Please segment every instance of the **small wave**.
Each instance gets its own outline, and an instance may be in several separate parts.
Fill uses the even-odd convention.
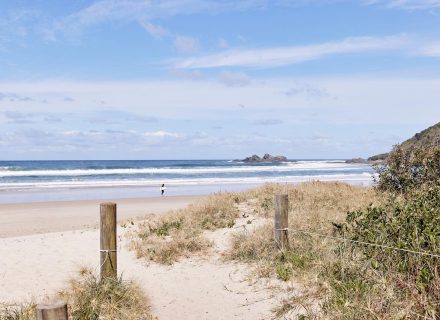
[[[364,172],[357,174],[336,174],[320,175],[298,176],[261,177],[235,178],[211,178],[189,179],[169,179],[164,182],[168,185],[201,185],[224,184],[259,184],[268,182],[287,183],[296,183],[315,180],[324,181],[334,181],[349,182],[356,181],[369,183],[373,183],[373,174]],[[162,180],[112,180],[110,181],[64,181],[28,183],[24,182],[0,183],[0,190],[18,190],[41,189],[70,188],[85,188],[110,187],[151,186],[159,185],[165,181]]]
[[[313,162],[292,162],[275,165],[251,165],[241,166],[219,167],[204,167],[182,168],[145,168],[109,169],[85,169],[63,170],[21,170],[17,171],[13,170],[0,171],[0,177],[35,177],[58,176],[88,176],[113,175],[160,174],[171,174],[188,175],[210,173],[228,173],[251,172],[279,172],[313,170],[332,170],[336,171],[349,170],[357,170],[363,165],[355,165],[336,162],[315,161]]]

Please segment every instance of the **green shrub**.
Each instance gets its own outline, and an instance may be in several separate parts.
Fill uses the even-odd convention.
[[[411,190],[425,186],[435,186],[440,184],[440,147],[436,146],[417,149],[410,148],[405,150],[400,146],[396,146],[389,155],[384,164],[378,165],[375,168],[378,175],[376,181],[378,190],[387,191],[405,194]]]
[[[390,197],[385,205],[377,207],[371,206],[363,210],[354,211],[349,213],[341,232],[347,239],[382,245],[401,249],[440,255],[440,186],[431,186],[424,184],[419,188],[407,192],[404,197]],[[370,266],[378,272],[394,279],[394,283],[407,293],[416,296],[418,301],[413,309],[418,309],[419,313],[440,316],[440,258],[427,255],[366,245],[355,244],[350,248],[360,251]]]

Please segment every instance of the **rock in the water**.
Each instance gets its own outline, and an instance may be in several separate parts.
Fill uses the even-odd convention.
[[[253,155],[250,157],[248,157],[242,160],[244,162],[260,162],[262,161],[262,157],[261,159],[258,155]]]
[[[345,161],[346,163],[355,164],[365,164],[369,162],[369,161],[363,158],[353,158]]]
[[[273,156],[269,154],[266,153],[262,158],[257,155],[253,155],[242,160],[244,162],[251,162],[249,163],[256,162],[284,162],[289,160],[284,156]]]

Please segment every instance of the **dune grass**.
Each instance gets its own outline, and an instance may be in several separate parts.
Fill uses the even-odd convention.
[[[109,279],[101,281],[88,269],[83,268],[79,271],[79,275],[69,281],[68,287],[61,291],[54,297],[50,300],[62,300],[67,302],[68,306],[69,320],[149,320],[153,319],[150,310],[146,296],[136,284],[130,281],[125,281],[120,278],[116,280]],[[0,320],[35,320],[36,314],[36,306],[33,302],[27,304],[5,305],[0,305]]]
[[[149,320],[154,318],[150,313],[150,309],[147,298],[140,288],[133,282],[129,281],[125,281],[120,278],[115,280],[109,279],[102,281],[88,269],[83,269],[79,271],[79,276],[70,280],[67,288],[58,293],[58,298],[63,300],[68,303],[70,319],[74,320],[87,319],[93,320],[97,319],[128,320]]]
[[[239,213],[237,205],[240,200],[239,194],[227,193],[218,193],[201,200],[183,209],[177,210],[146,221],[139,224],[137,230],[129,235],[132,239],[130,246],[136,253],[138,257],[164,264],[172,264],[180,258],[194,253],[201,252],[212,245],[203,235],[203,231],[208,230],[214,230],[220,228],[229,228],[233,226]]]
[[[27,304],[0,304],[0,320],[35,320],[35,305],[31,303]]]
[[[386,194],[377,192],[370,188],[354,187],[339,183],[319,183],[315,182],[294,186],[268,185],[249,191],[246,197],[258,199],[252,202],[255,211],[264,216],[273,215],[273,193],[285,193],[289,194],[289,249],[281,252],[274,248],[273,223],[268,223],[251,233],[245,232],[234,235],[232,245],[226,257],[232,260],[252,263],[257,277],[276,277],[284,281],[292,279],[307,288],[303,293],[284,300],[282,304],[274,310],[277,317],[288,317],[296,309],[308,310],[301,319],[437,319],[440,307],[438,303],[439,287],[436,259],[427,257],[422,258],[397,252],[364,246],[299,232],[299,230],[331,236],[368,241],[369,237],[375,242],[391,241],[395,234],[397,242],[393,246],[409,247],[416,243],[426,246],[428,242],[435,247],[438,238],[427,239],[422,232],[439,230],[428,222],[438,211],[438,206],[429,206],[430,201],[438,201],[438,194],[428,197],[429,193],[423,192],[412,202],[402,203]],[[399,242],[403,233],[409,240],[409,235],[418,241],[407,243]],[[388,219],[386,224],[382,223],[383,218]],[[429,224],[421,229],[424,222]]]
[[[305,280],[310,278],[310,274],[316,274],[321,267],[323,260],[332,259],[335,242],[331,239],[310,237],[294,230],[303,230],[333,236],[335,230],[344,220],[348,211],[359,209],[372,203],[379,201],[374,191],[370,188],[352,186],[341,183],[310,182],[297,185],[284,185],[270,184],[248,191],[245,195],[245,199],[257,199],[250,202],[258,214],[268,217],[274,215],[273,198],[274,194],[281,193],[289,194],[289,237],[290,249],[284,252],[279,252],[274,245],[273,221],[257,229],[252,233],[244,232],[233,235],[231,248],[226,256],[228,259],[256,263],[256,272],[261,276],[269,276],[273,275],[285,281],[295,275],[296,278],[301,277]]]
[[[239,193],[225,193],[213,195],[185,209],[169,213],[143,223],[134,234],[132,245],[140,257],[170,265],[181,257],[200,252],[212,245],[204,236],[204,231],[230,227],[241,214],[242,203],[255,216],[268,219],[268,223],[252,231],[233,232],[230,249],[223,255],[226,260],[249,263],[256,277],[277,278],[283,281],[292,280],[306,289],[284,300],[274,311],[275,317],[288,318],[297,310],[301,309],[301,319],[436,319],[436,300],[427,295],[437,293],[436,284],[430,286],[430,291],[423,292],[423,288],[412,285],[413,278],[397,270],[391,259],[384,259],[386,266],[377,267],[372,260],[366,258],[365,250],[357,245],[311,234],[315,233],[332,237],[344,237],[348,219],[353,212],[365,212],[366,208],[383,207],[389,198],[387,194],[378,192],[372,188],[352,186],[342,183],[310,182],[296,185],[267,184],[255,189]],[[286,193],[289,197],[289,248],[283,251],[277,250],[274,245],[273,217],[274,211],[273,196],[278,193]],[[430,281],[436,281],[434,276]]]

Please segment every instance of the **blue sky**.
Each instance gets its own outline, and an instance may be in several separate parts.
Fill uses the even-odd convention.
[[[365,157],[385,151],[419,131],[440,121],[440,0],[245,0],[241,1],[187,0],[148,1],[144,0],[28,0],[0,1],[0,159],[192,159],[239,158],[255,153],[283,154],[291,158],[336,158]]]

